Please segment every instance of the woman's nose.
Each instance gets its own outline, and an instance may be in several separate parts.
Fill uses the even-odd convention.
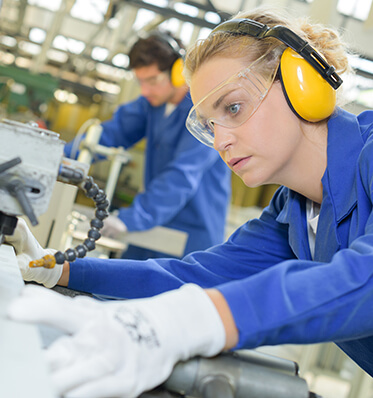
[[[232,133],[231,129],[221,126],[215,123],[214,126],[214,149],[220,152],[227,150],[232,144],[234,140],[234,136]]]

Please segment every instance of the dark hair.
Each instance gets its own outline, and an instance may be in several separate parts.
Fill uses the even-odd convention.
[[[156,64],[160,71],[170,70],[174,62],[181,57],[179,50],[184,48],[181,42],[168,33],[155,33],[144,39],[140,39],[134,44],[129,53],[130,64],[129,65],[130,69],[133,69]]]

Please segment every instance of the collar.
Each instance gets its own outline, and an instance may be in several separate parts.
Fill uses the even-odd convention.
[[[193,104],[192,103],[191,97],[189,91],[188,91],[181,101],[177,104],[173,105],[175,106],[174,111],[177,110],[184,113],[188,113]],[[167,104],[164,104],[159,108],[162,109],[163,114],[166,110]]]
[[[357,117],[341,108],[337,108],[328,123],[327,158],[327,167],[322,178],[323,190],[323,201],[331,201],[335,210],[335,219],[338,223],[348,214],[357,201],[357,195],[355,190],[350,188],[355,187],[355,181],[356,165],[358,157],[363,146],[363,141]],[[305,198],[293,191],[289,190],[288,195],[288,199],[285,203],[277,218],[278,222],[290,224],[290,220],[294,220],[294,216],[301,217],[302,212],[301,207],[305,210]]]

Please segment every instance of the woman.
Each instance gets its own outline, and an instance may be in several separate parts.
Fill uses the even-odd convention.
[[[334,341],[369,374],[373,375],[373,320],[370,312],[373,306],[373,225],[371,216],[373,192],[373,147],[371,135],[373,128],[373,113],[369,111],[356,117],[336,106],[335,93],[341,82],[339,74],[348,69],[346,53],[338,35],[333,31],[320,26],[285,18],[260,8],[221,25],[189,51],[186,60],[186,71],[194,104],[187,122],[188,129],[201,141],[215,148],[229,167],[250,187],[273,183],[282,185],[259,219],[249,221],[235,232],[226,243],[202,252],[195,252],[181,260],[162,259],[143,262],[116,260],[84,259],[55,272],[58,283],[75,289],[129,298],[144,297],[172,290],[150,299],[96,303],[91,300],[68,300],[53,293],[30,289],[9,310],[14,319],[48,322],[61,327],[74,336],[56,342],[48,351],[59,391],[72,391],[74,396],[106,396],[99,393],[133,396],[164,381],[177,361],[196,355],[213,355],[225,349],[254,347],[290,343],[301,344]],[[110,334],[110,341],[100,359],[89,349]],[[112,365],[104,367],[102,357]]]

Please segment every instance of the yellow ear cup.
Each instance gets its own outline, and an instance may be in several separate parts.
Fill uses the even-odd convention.
[[[182,87],[185,83],[185,79],[183,73],[184,65],[183,60],[182,58],[178,58],[174,63],[171,70],[171,81],[174,87]]]
[[[302,118],[311,122],[316,122],[324,119],[330,116],[334,110],[336,103],[336,92],[306,60],[293,50],[288,47],[282,54],[280,65],[281,79],[288,101],[295,112]]]

